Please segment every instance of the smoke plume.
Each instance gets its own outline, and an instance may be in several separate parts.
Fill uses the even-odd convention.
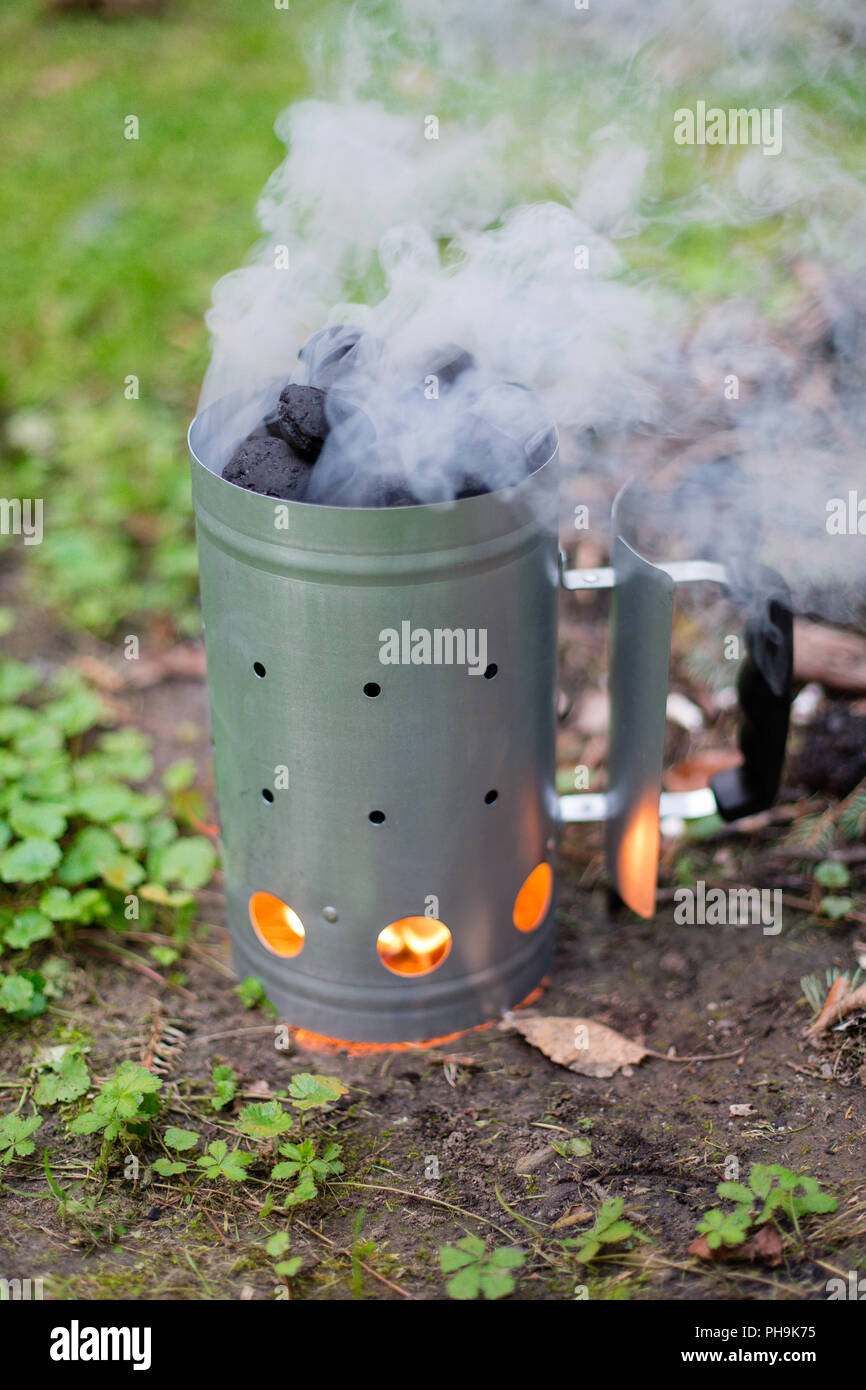
[[[297,353],[310,336],[330,324],[362,329],[369,343],[316,469],[322,496],[353,498],[353,481],[372,432],[423,502],[457,496],[467,472],[499,487],[501,463],[483,441],[492,426],[512,438],[544,437],[547,415],[561,431],[566,510],[580,499],[583,478],[600,474],[614,488],[636,472],[647,489],[649,519],[694,554],[737,555],[759,549],[787,569],[803,606],[819,592],[862,583],[862,539],[828,532],[828,505],[862,482],[866,351],[866,285],[855,255],[866,225],[863,188],[835,147],[815,92],[835,93],[835,120],[844,123],[847,85],[863,70],[864,29],[842,1],[665,0],[657,5],[615,0],[474,3],[470,0],[399,0],[317,12],[308,39],[314,96],[291,105],[275,122],[287,153],[263,190],[256,210],[261,236],[247,264],[219,280],[207,319],[214,347],[200,405],[234,392],[255,405],[227,414],[216,461],[223,462],[289,380],[307,379]],[[711,108],[759,108],[784,112],[782,148],[771,154],[758,144],[677,146],[674,115],[701,101]],[[450,390],[429,392],[430,363],[448,343],[470,351],[475,364]]]

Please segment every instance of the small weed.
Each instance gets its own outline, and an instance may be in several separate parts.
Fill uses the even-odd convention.
[[[38,1053],[33,1067],[41,1073],[34,1095],[35,1103],[50,1108],[59,1103],[77,1100],[86,1093],[90,1085],[90,1074],[81,1048],[72,1043],[45,1048]]]
[[[604,1202],[592,1227],[578,1236],[566,1240],[561,1243],[567,1248],[574,1249],[578,1263],[587,1264],[594,1260],[604,1247],[619,1243],[630,1238],[645,1239],[628,1220],[621,1219],[624,1206],[624,1199],[616,1198]]]
[[[375,1251],[375,1242],[371,1240],[367,1241],[361,1241],[361,1232],[366,1215],[366,1208],[362,1207],[356,1215],[353,1224],[353,1240],[351,1250],[351,1290],[353,1300],[360,1300],[363,1295],[363,1262],[369,1258]]]
[[[26,1157],[34,1152],[35,1144],[30,1136],[38,1130],[42,1122],[42,1117],[38,1114],[27,1117],[22,1117],[13,1113],[0,1117],[0,1166],[6,1166],[15,1159]]]
[[[0,980],[0,1010],[21,1022],[39,1016],[62,990],[62,975],[43,957],[49,943],[70,944],[80,933],[90,949],[124,948],[99,938],[108,924],[121,936],[130,921],[140,930],[157,926],[183,944],[195,910],[194,892],[210,881],[217,855],[207,836],[183,835],[163,792],[141,788],[154,770],[149,738],[134,729],[107,730],[115,718],[108,704],[74,671],[64,670],[48,680],[37,666],[8,658],[0,662],[0,954],[7,955]],[[170,941],[156,947],[158,964],[172,965],[178,953]],[[44,958],[33,965],[36,952]]]
[[[289,1131],[292,1127],[292,1117],[285,1112],[277,1099],[265,1102],[247,1105],[238,1117],[238,1129],[248,1137],[259,1140],[273,1139]]]
[[[125,1228],[101,1190],[79,1196],[72,1195],[61,1188],[54,1177],[50,1165],[48,1151],[44,1152],[44,1168],[49,1189],[56,1202],[63,1222],[73,1222],[93,1245],[105,1241],[112,1242],[125,1233]]]
[[[804,1216],[835,1211],[837,1206],[836,1199],[821,1191],[818,1181],[809,1175],[798,1175],[779,1165],[754,1164],[751,1169],[748,1184],[726,1181],[718,1184],[716,1189],[718,1196],[736,1203],[733,1212],[718,1208],[707,1211],[697,1226],[698,1232],[705,1236],[709,1248],[734,1247],[743,1243],[752,1229],[772,1221],[778,1226],[777,1216],[787,1218],[799,1236],[799,1220]]]
[[[447,1281],[446,1290],[451,1299],[473,1300],[482,1295],[485,1299],[496,1300],[514,1292],[516,1284],[512,1271],[525,1263],[526,1253],[518,1247],[505,1246],[488,1251],[484,1241],[476,1236],[468,1235],[452,1246],[441,1247],[439,1253],[442,1272],[453,1276]]]
[[[263,984],[256,976],[248,976],[235,987],[234,991],[245,1009],[250,1010],[260,1007],[275,1018],[278,1012],[268,998]]]
[[[197,1159],[196,1163],[203,1168],[203,1176],[214,1181],[222,1177],[233,1182],[243,1181],[247,1177],[246,1168],[255,1161],[255,1155],[238,1150],[229,1150],[226,1141],[220,1140],[210,1143],[205,1155]]]
[[[161,1087],[161,1080],[145,1068],[131,1061],[125,1061],[119,1065],[114,1074],[103,1083],[90,1108],[77,1116],[68,1127],[72,1134],[81,1135],[103,1132],[103,1143],[97,1166],[103,1167],[115,1142],[119,1139],[131,1142],[145,1137],[160,1108],[158,1093]]]
[[[265,1248],[267,1254],[276,1261],[273,1267],[276,1276],[287,1282],[291,1280],[298,1272],[303,1262],[303,1257],[297,1256],[286,1259],[282,1258],[290,1247],[291,1241],[288,1232],[280,1231],[271,1236],[266,1243]]]
[[[280,1146],[279,1153],[284,1159],[272,1169],[271,1177],[275,1180],[290,1178],[295,1179],[295,1186],[285,1197],[284,1206],[289,1207],[314,1199],[318,1194],[316,1179],[325,1180],[344,1172],[344,1166],[339,1157],[342,1151],[341,1145],[331,1142],[319,1155],[312,1140],[304,1139],[299,1145],[287,1143]]]
[[[214,1089],[210,1099],[211,1108],[215,1111],[219,1111],[225,1108],[233,1100],[237,1090],[237,1074],[231,1066],[217,1063],[212,1070],[212,1082]]]

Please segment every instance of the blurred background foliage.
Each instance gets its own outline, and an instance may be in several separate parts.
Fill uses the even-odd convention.
[[[51,544],[25,548],[17,538],[0,538],[3,562],[24,565],[25,589],[67,626],[109,637],[122,620],[146,627],[150,616],[181,636],[197,632],[196,571],[184,438],[209,353],[203,317],[215,279],[243,261],[256,236],[255,205],[260,189],[284,152],[272,129],[278,113],[309,90],[307,59],[314,41],[324,47],[344,25],[348,4],[298,0],[280,11],[268,0],[175,0],[162,6],[125,0],[6,0],[0,15],[0,100],[4,112],[0,192],[3,274],[0,278],[0,412],[4,496],[44,497]],[[670,139],[670,111],[701,96],[728,105],[722,78],[708,90],[706,54],[679,70],[658,99],[664,35],[632,69],[551,53],[536,73],[514,70],[505,80],[493,64],[470,89],[446,82],[437,93],[437,109],[485,120],[506,104],[519,130],[553,105],[565,113],[577,149],[603,129],[607,114],[653,149],[651,212],[640,235],[617,242],[629,274],[647,274],[700,301],[741,292],[759,298],[766,313],[782,312],[797,291],[788,256],[802,233],[796,207],[737,225],[706,215],[680,215],[708,180],[724,184],[733,164],[730,150],[707,150],[699,162]],[[805,127],[847,172],[866,165],[866,53],[854,44],[841,71],[816,78],[812,36],[801,15],[775,58],[772,87],[797,106]],[[514,171],[514,200],[557,195],[532,166]],[[400,104],[399,81],[390,82],[387,59],[372,84],[388,82],[388,103]],[[139,140],[124,139],[124,119],[133,113],[140,121]],[[768,84],[762,64],[752,101],[765,105]],[[133,374],[139,380],[139,399],[125,399],[125,381]],[[366,10],[387,20],[388,3],[371,3]],[[751,104],[741,83],[732,102]]]
[[[306,75],[298,15],[274,11],[273,6],[228,0],[180,0],[159,16],[105,19],[93,14],[62,14],[25,0],[11,0],[0,11],[4,145],[0,171],[3,274],[0,278],[0,408],[4,421],[2,495],[43,497],[52,544],[25,549],[15,537],[4,542],[27,562],[37,594],[67,623],[108,635],[120,619],[167,613],[181,632],[196,631],[196,569],[184,438],[208,356],[204,314],[215,279],[242,260],[255,236],[255,200],[283,150],[271,128],[278,112],[303,92]],[[140,140],[124,139],[124,118],[132,113],[140,120]],[[139,377],[139,400],[125,399],[124,380]]]

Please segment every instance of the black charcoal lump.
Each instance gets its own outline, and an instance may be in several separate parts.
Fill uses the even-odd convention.
[[[241,444],[222,472],[223,478],[242,488],[275,498],[300,500],[306,495],[311,469],[309,462],[295,454],[284,440],[265,435],[250,436]]]
[[[326,413],[330,428],[327,447],[314,469],[307,501],[332,505],[356,507],[384,507],[416,504],[421,500],[412,491],[398,460],[380,444],[375,427],[369,416],[345,391],[327,392]]]
[[[315,460],[321,452],[329,427],[325,413],[325,391],[311,386],[288,384],[281,393],[276,412],[277,424],[280,435],[293,450],[311,461]]]
[[[358,328],[345,325],[339,325],[324,329],[312,336],[300,350],[299,358],[306,372],[306,384],[324,390],[338,384],[356,371],[370,372],[375,365],[376,349],[370,337]]]
[[[383,347],[374,337],[351,325],[335,325],[313,335],[300,350],[298,369],[259,428],[241,444],[223,471],[223,477],[236,485],[268,496],[333,506],[390,507],[469,497],[514,486],[547,461],[555,448],[556,434],[537,396],[517,383],[497,381],[482,371],[472,354],[453,342],[439,343],[383,379]],[[430,378],[436,378],[437,390],[430,391]]]

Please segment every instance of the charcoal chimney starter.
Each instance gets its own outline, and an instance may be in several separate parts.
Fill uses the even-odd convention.
[[[548,969],[553,943],[553,859],[556,833],[554,684],[558,577],[556,455],[515,488],[444,504],[365,509],[281,501],[237,488],[220,477],[219,437],[228,407],[218,401],[192,423],[190,445],[228,918],[237,971],[259,977],[281,1015],[294,1025],[335,1039],[387,1043],[437,1038],[485,1022],[527,997]],[[412,633],[439,634],[440,664],[412,663]],[[399,636],[399,661],[382,664],[383,632]],[[475,664],[457,664],[465,640]]]
[[[194,419],[189,435],[228,921],[237,973],[259,977],[282,1018],[298,1028],[343,1041],[388,1044],[442,1038],[493,1019],[531,993],[549,970],[554,942],[554,860],[560,823],[605,820],[609,876],[625,902],[646,917],[654,912],[660,816],[721,814],[729,820],[771,804],[781,775],[790,698],[792,654],[790,599],[778,575],[766,590],[766,611],[750,608],[740,686],[742,768],[701,791],[673,796],[661,790],[673,590],[678,583],[728,583],[724,566],[702,561],[653,564],[634,545],[637,502],[627,487],[614,504],[611,568],[566,571],[558,546],[557,445],[546,462],[514,487],[446,503],[364,508],[282,501],[239,488],[221,477],[227,429],[243,407],[249,420],[263,418],[255,405],[224,397]],[[557,797],[555,787],[556,611],[559,589],[611,589],[611,746],[607,792]]]

